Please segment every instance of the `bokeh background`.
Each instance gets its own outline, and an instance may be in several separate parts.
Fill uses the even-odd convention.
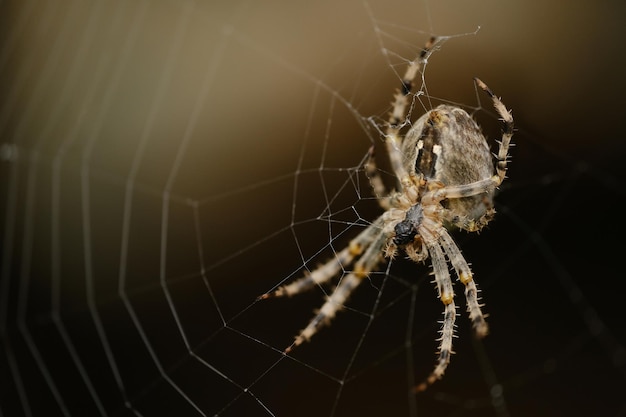
[[[624,131],[626,4],[620,1],[368,1],[187,1],[39,2],[30,0],[0,2],[0,177],[2,252],[0,295],[0,415],[97,415],[344,416],[395,415],[493,416],[626,415],[626,336],[622,298],[626,287],[623,268],[626,137]],[[425,72],[425,89],[413,115],[444,100],[462,105],[475,115],[492,141],[498,137],[498,123],[487,99],[477,93],[471,78],[479,75],[513,111],[517,129],[508,180],[498,196],[498,219],[478,236],[456,236],[481,285],[493,333],[484,342],[473,341],[462,313],[452,364],[445,379],[418,397],[407,392],[433,366],[439,308],[426,267],[399,261],[364,284],[332,326],[287,358],[280,353],[324,299],[321,290],[290,300],[255,301],[256,297],[329,257],[378,212],[359,166],[372,143],[384,154],[381,139],[368,120],[384,121],[399,74],[432,34],[451,37],[431,56]]]

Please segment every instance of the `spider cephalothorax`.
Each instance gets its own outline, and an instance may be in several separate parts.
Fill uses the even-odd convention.
[[[397,179],[397,191],[388,193],[375,165],[373,148],[365,168],[373,189],[384,212],[331,259],[292,283],[282,286],[260,297],[291,296],[326,282],[343,271],[348,271],[306,328],[302,330],[286,352],[312,337],[322,325],[329,323],[353,291],[369,273],[378,267],[385,257],[394,257],[400,250],[415,262],[423,262],[430,256],[439,298],[444,306],[444,317],[441,332],[438,362],[431,374],[416,389],[421,391],[443,375],[450,360],[456,310],[449,263],[464,287],[468,313],[476,335],[482,338],[489,331],[478,299],[478,291],[468,264],[447,230],[456,228],[472,232],[480,230],[494,217],[493,196],[495,188],[504,180],[507,167],[508,150],[513,132],[513,119],[508,110],[482,81],[475,79],[477,86],[488,94],[503,122],[503,131],[494,171],[494,166],[487,142],[477,124],[466,111],[456,106],[442,105],[422,115],[402,139],[399,131],[406,121],[414,78],[427,58],[436,39],[432,37],[416,62],[411,62],[402,80],[402,88],[396,92],[385,135],[385,141],[392,168]]]

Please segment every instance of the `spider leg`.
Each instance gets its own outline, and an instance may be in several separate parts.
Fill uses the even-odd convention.
[[[329,324],[336,314],[343,306],[350,295],[368,274],[379,264],[382,259],[381,255],[383,247],[387,239],[386,234],[380,229],[375,238],[355,265],[354,270],[345,276],[340,282],[335,290],[328,296],[326,301],[306,327],[300,333],[295,339],[291,346],[285,348],[285,353],[289,353],[295,347],[310,339],[323,325]]]
[[[471,271],[460,250],[452,238],[444,228],[440,236],[440,241],[459,279],[465,285],[465,295],[467,303],[467,310],[475,332],[478,337],[485,337],[488,333],[488,327],[481,309],[481,304],[479,303],[478,290]]]
[[[383,182],[375,162],[375,149],[372,145],[369,150],[369,157],[367,162],[365,165],[365,172],[370,184],[379,204],[384,210],[388,210],[391,206],[389,197],[384,197],[389,194]]]
[[[438,357],[437,364],[429,376],[419,385],[415,389],[415,391],[423,391],[430,385],[442,377],[450,361],[452,353],[452,340],[454,336],[454,325],[456,317],[456,307],[454,301],[454,297],[453,288],[446,259],[443,251],[436,239],[426,227],[420,227],[423,236],[429,236],[425,240],[431,259],[436,283],[440,299],[444,305],[444,317],[440,333]]]
[[[429,191],[423,195],[422,204],[434,204],[449,198],[460,198],[472,196],[488,192],[498,186],[500,182],[498,175],[493,175],[492,177],[467,184],[457,185],[450,185],[430,191]]]
[[[325,263],[319,266],[309,273],[308,272],[301,278],[286,285],[281,286],[274,290],[258,297],[258,299],[266,299],[272,297],[280,297],[285,296],[290,297],[296,294],[304,292],[313,288],[314,286],[323,284],[339,274],[341,270],[351,264],[356,256],[358,256],[363,252],[364,248],[370,245],[380,231],[383,221],[382,217],[380,217],[362,231],[362,232],[349,242],[348,246],[341,251],[335,254],[335,256]]]
[[[514,123],[513,118],[510,112],[498,97],[491,91],[487,85],[478,78],[474,78],[476,84],[491,97],[495,109],[500,116],[503,123],[503,131],[497,158],[496,170],[498,179],[497,186],[503,181],[506,175],[508,155],[508,150],[511,145],[511,139],[513,135],[514,127]]]
[[[425,45],[420,54],[417,60],[410,62],[402,79],[401,89],[396,90],[392,104],[392,109],[389,115],[388,124],[385,134],[386,147],[393,170],[397,177],[401,186],[406,187],[410,180],[409,175],[404,166],[404,156],[400,148],[401,138],[399,131],[405,124],[409,107],[411,103],[409,96],[412,90],[416,76],[427,60],[434,45],[437,41],[437,37],[431,37]]]

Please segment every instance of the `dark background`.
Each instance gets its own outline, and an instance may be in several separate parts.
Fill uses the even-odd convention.
[[[623,301],[624,279],[625,134],[624,29],[626,6],[621,1],[453,1],[235,2],[59,2],[11,1],[0,3],[0,177],[2,252],[0,295],[0,415],[85,415],[358,416],[390,415],[497,416],[625,416],[626,360]],[[480,76],[513,111],[516,125],[509,175],[497,198],[498,218],[480,235],[455,234],[482,290],[492,334],[482,342],[472,340],[461,297],[454,357],[444,380],[417,396],[407,393],[433,366],[440,309],[426,267],[399,260],[364,283],[332,325],[286,358],[281,353],[324,300],[320,290],[291,299],[255,302],[257,296],[327,259],[379,212],[360,167],[372,142],[385,159],[381,139],[367,120],[384,121],[398,75],[431,35],[455,35],[432,54],[425,72],[426,89],[412,112],[415,117],[443,100],[463,105],[476,116],[495,149],[499,126],[488,100],[476,92],[471,77]],[[387,62],[382,55],[380,40],[391,53]]]

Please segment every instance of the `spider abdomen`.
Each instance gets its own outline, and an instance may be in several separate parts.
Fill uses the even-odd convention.
[[[494,171],[491,153],[486,140],[475,120],[463,109],[448,105],[441,105],[419,118],[407,134],[402,146],[406,171],[413,172],[427,180],[436,180],[445,186],[466,184],[490,178]],[[493,191],[473,196],[447,200],[441,203],[460,220],[455,225],[465,229],[476,230],[489,220],[485,216],[492,212],[493,202]]]

